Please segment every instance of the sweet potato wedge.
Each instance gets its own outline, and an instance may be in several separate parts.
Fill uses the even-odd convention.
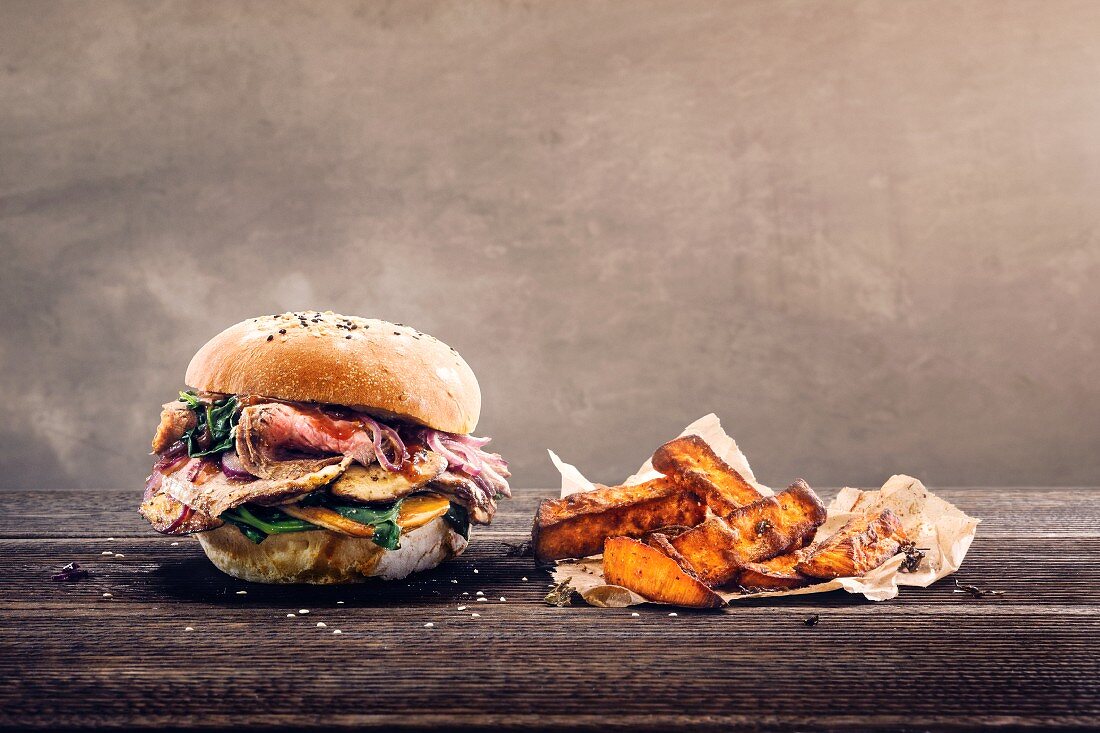
[[[804,481],[800,480],[773,497],[767,497],[733,511],[724,517],[712,517],[702,524],[670,541],[689,563],[701,580],[712,587],[725,584],[735,579],[744,565],[776,557],[802,545],[806,537],[826,520],[826,510],[819,498]]]
[[[852,519],[831,536],[801,552],[802,559],[795,564],[795,569],[803,574],[822,579],[831,579],[841,577],[858,577],[878,567],[902,550],[908,539],[896,514],[891,509],[885,509],[880,512],[868,514]]]
[[[688,607],[715,608],[722,606],[723,600],[709,588],[678,565],[676,561],[659,550],[635,539],[624,537],[612,537],[605,542],[603,553],[604,578],[609,583],[627,588],[650,600]]]
[[[794,589],[812,584],[818,580],[796,570],[794,566],[801,559],[797,553],[789,553],[758,563],[748,563],[741,570],[738,582],[745,589],[751,591],[777,591]]]
[[[705,498],[715,514],[724,516],[736,509],[759,500],[763,496],[734,469],[717,456],[708,444],[700,436],[690,435],[678,438],[659,447],[652,457],[652,463],[655,469],[668,476],[689,486],[697,493]]]
[[[740,535],[734,530],[720,517],[711,517],[691,530],[671,539],[671,544],[700,580],[710,587],[723,585],[736,578],[740,568],[753,559],[743,555]]]
[[[660,532],[650,532],[641,540],[646,544],[658,550],[671,558],[686,572],[693,577],[695,577],[694,570],[688,562],[671,543],[671,537]]]
[[[600,487],[592,491],[573,494],[565,498],[544,500],[537,511],[532,532],[535,557],[541,561],[596,555],[602,551],[605,539],[618,536],[640,537],[651,531],[672,525],[694,526],[705,518],[706,505],[695,492],[665,477],[637,485],[629,486]]]

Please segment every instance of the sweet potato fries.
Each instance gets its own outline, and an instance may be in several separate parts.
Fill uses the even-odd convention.
[[[834,534],[811,545],[826,516],[825,506],[805,481],[799,480],[775,496],[765,496],[757,487],[719,457],[702,438],[687,435],[659,447],[651,462],[664,476],[638,485],[605,487],[542,502],[535,517],[533,540],[535,556],[542,561],[585,557],[603,553],[604,578],[608,583],[625,587],[650,600],[710,609],[723,603],[714,588],[740,588],[746,591],[788,590],[839,577],[863,575],[911,546],[897,517],[888,509],[857,517]]]

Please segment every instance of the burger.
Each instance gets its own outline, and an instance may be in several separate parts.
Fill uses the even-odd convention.
[[[230,327],[206,343],[190,361],[180,398],[164,405],[152,444],[155,460],[139,511],[158,532],[169,535],[195,534],[213,565],[231,576],[254,582],[334,584],[375,578],[394,579],[432,568],[466,549],[470,524],[489,524],[500,498],[510,496],[507,463],[498,455],[484,450],[490,439],[472,436],[482,405],[479,386],[469,366],[452,347],[411,327],[379,320],[310,311],[252,318]]]

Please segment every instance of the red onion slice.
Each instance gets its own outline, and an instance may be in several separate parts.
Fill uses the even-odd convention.
[[[377,460],[387,470],[391,472],[398,472],[408,457],[406,446],[396,431],[388,426],[384,426],[369,416],[359,415],[360,422],[370,430]],[[391,460],[382,447],[382,438],[384,434],[390,443],[396,460]]]
[[[425,441],[432,450],[444,456],[448,461],[449,468],[456,468],[463,471],[468,471],[469,469],[464,457],[458,454],[450,448],[444,440],[441,433],[435,430],[425,429],[424,433]]]
[[[186,449],[186,445],[181,439],[171,445],[159,455],[154,465],[154,469],[162,471],[178,462],[182,459],[187,457]]]
[[[250,481],[257,478],[246,471],[240,461],[239,457],[235,451],[230,450],[221,454],[221,470],[228,478],[236,480],[246,480]]]
[[[450,440],[480,449],[491,441],[491,438],[487,437],[478,437],[467,435],[457,435],[451,434],[447,436]]]

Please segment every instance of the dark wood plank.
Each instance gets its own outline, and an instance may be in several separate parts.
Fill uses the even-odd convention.
[[[958,489],[941,493],[985,520],[959,577],[1007,595],[980,599],[955,593],[949,580],[927,589],[903,589],[898,600],[877,604],[841,592],[746,603],[716,613],[677,611],[651,605],[635,609],[551,608],[542,602],[549,576],[509,550],[524,538],[539,491],[520,491],[493,526],[479,530],[466,555],[409,581],[328,588],[263,586],[236,581],[212,569],[195,541],[151,534],[134,512],[132,492],[37,492],[0,496],[5,539],[0,541],[0,725],[27,727],[348,727],[699,728],[725,724],[764,729],[967,729],[978,725],[1100,727],[1100,656],[1093,650],[1100,625],[1098,490]],[[73,559],[93,571],[86,582],[53,583],[48,576]],[[811,613],[821,617],[816,627],[803,623]],[[492,601],[474,602],[479,589]]]
[[[0,492],[0,538],[71,537],[141,537],[150,535],[149,525],[137,513],[141,491],[139,486],[131,490]],[[936,493],[982,520],[980,536],[1096,536],[1100,531],[1100,488],[935,488]],[[489,528],[475,528],[481,532],[528,534],[536,506],[542,498],[557,494],[556,489],[520,489],[513,499],[502,501],[498,515]],[[835,496],[837,488],[818,489],[825,501]]]
[[[250,608],[190,609],[151,606],[138,619],[124,607],[106,604],[93,612],[81,608],[44,615],[31,609],[9,612],[4,642],[6,683],[0,688],[0,706],[15,724],[44,718],[62,724],[120,721],[148,725],[200,720],[210,725],[262,714],[285,722],[325,720],[337,725],[368,724],[373,716],[403,716],[425,712],[458,724],[493,720],[529,725],[540,716],[626,712],[661,720],[731,716],[767,721],[803,720],[836,715],[873,720],[886,716],[918,725],[924,718],[951,716],[1031,722],[1062,718],[1100,723],[1100,678],[1093,646],[1100,622],[1094,614],[1045,615],[1009,609],[945,615],[930,607],[859,607],[824,613],[818,626],[806,627],[804,610],[752,609],[725,615],[682,613],[677,619],[652,609],[635,618],[625,612],[497,606],[476,620],[463,615],[392,607],[364,610],[315,609],[308,619],[260,615]],[[316,628],[318,618],[331,627]]]

